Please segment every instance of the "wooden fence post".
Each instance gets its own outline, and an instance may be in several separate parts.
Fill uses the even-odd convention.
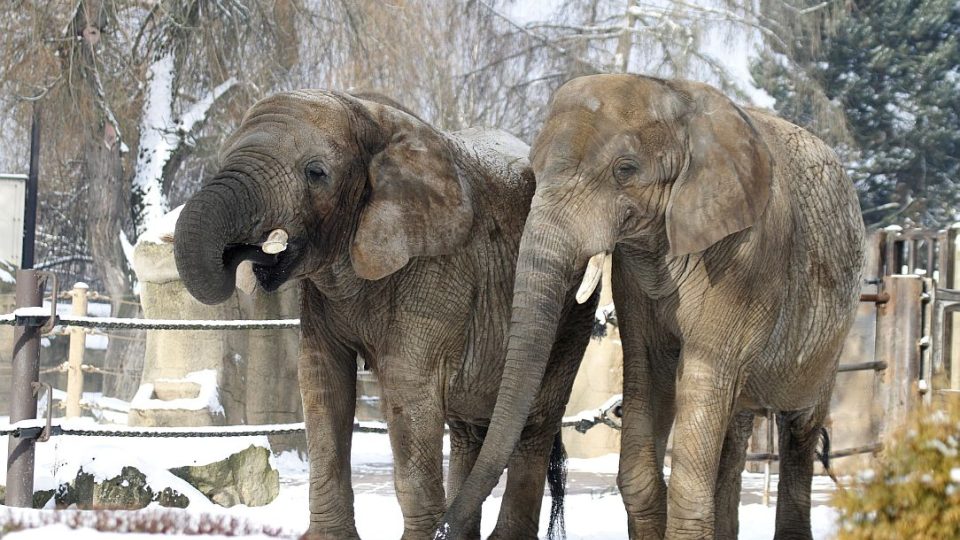
[[[920,395],[919,385],[921,360],[920,344],[921,334],[923,281],[920,276],[908,275],[884,276],[884,289],[890,296],[886,303],[878,305],[876,355],[878,361],[886,362],[887,366],[883,373],[885,391],[883,433],[887,434],[902,424],[919,401]]]
[[[943,243],[940,248],[943,255],[939,287],[947,289],[956,289],[960,288],[958,277],[960,273],[960,257],[956,256],[960,248],[958,244],[958,233],[960,233],[960,224],[956,223],[946,229]],[[946,317],[946,324],[947,338],[943,346],[943,365],[937,368],[944,369],[949,369],[950,388],[954,390],[960,390],[960,316],[950,312]]]
[[[79,327],[71,327],[70,331],[67,382],[66,418],[75,418],[81,415],[80,402],[83,390],[83,376],[82,367],[85,349],[86,329]],[[86,316],[88,308],[88,285],[82,282],[77,282],[71,292],[72,306],[71,315]]]

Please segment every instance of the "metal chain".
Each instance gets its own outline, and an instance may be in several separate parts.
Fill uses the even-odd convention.
[[[205,430],[187,431],[156,429],[143,430],[127,429],[118,430],[102,429],[84,429],[64,428],[58,425],[51,426],[50,436],[95,436],[128,438],[132,437],[153,438],[199,438],[232,437],[296,434],[306,432],[303,422],[262,429],[252,428],[243,430],[217,431],[213,429]],[[42,430],[42,426],[24,427],[8,429],[0,429],[0,435],[12,435],[16,437],[30,437]],[[387,428],[358,424],[354,424],[353,431],[357,433],[387,433]]]
[[[305,432],[304,423],[280,425],[276,427],[260,429],[252,426],[247,429],[217,430],[215,426],[202,430],[189,431],[162,429],[137,430],[133,429],[112,430],[108,429],[84,429],[64,428],[58,425],[51,426],[49,436],[91,436],[114,437],[171,438],[206,438],[293,434]],[[620,424],[611,418],[611,414],[619,418],[620,402],[616,402],[591,418],[575,417],[562,421],[561,427],[574,427],[579,433],[584,433],[596,425],[603,424],[615,429],[620,429]],[[37,426],[6,429],[0,429],[0,435],[12,435],[16,437],[37,437],[44,427]],[[387,428],[360,424],[354,424],[353,433],[388,433]]]
[[[107,317],[90,317],[82,316],[63,315],[57,316],[56,325],[102,329],[146,330],[239,330],[300,328],[300,319],[258,320],[209,320],[145,319],[131,319]],[[0,315],[0,325],[17,325],[17,319],[14,313]]]

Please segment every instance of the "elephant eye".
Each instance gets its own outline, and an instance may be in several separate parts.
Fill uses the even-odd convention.
[[[311,162],[306,166],[305,173],[307,181],[313,184],[324,183],[328,181],[328,175],[326,170],[323,165],[317,162]]]
[[[627,181],[639,171],[640,167],[639,163],[635,159],[624,157],[618,159],[613,166],[613,173],[616,179],[621,182]]]

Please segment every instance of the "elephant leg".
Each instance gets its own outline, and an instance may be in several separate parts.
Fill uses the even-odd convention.
[[[475,463],[485,435],[485,428],[466,424],[461,422],[451,423],[450,436],[450,448],[449,469],[447,483],[447,502],[452,501],[457,495]],[[480,518],[478,514],[465,530],[464,539],[480,539]]]
[[[627,512],[629,537],[634,540],[651,538],[660,539],[664,535],[667,516],[667,488],[664,480],[663,469],[667,440],[674,420],[675,378],[677,358],[677,349],[663,340],[652,326],[654,319],[651,309],[636,300],[628,302],[618,301],[618,305],[631,306],[618,311],[621,338],[624,352],[622,421],[620,462],[617,483]]]
[[[828,409],[828,398],[812,410],[782,413],[778,415],[779,445],[780,456],[776,516],[775,540],[798,539],[812,539],[810,518],[811,496],[811,486],[816,448]]]
[[[715,531],[715,490],[722,448],[732,413],[732,408],[738,397],[740,386],[736,370],[723,362],[712,361],[711,354],[685,345],[682,357],[677,389],[677,411],[672,458],[672,470],[668,492],[667,538],[713,538]]]
[[[413,385],[405,383],[398,385],[396,380],[388,375],[381,380],[389,381],[382,389],[389,434],[394,460],[394,475],[395,489],[404,519],[404,530],[402,540],[431,539],[433,531],[445,511],[445,496],[443,486],[443,459],[442,444],[444,428],[443,415],[434,393],[424,391],[423,385],[430,383],[422,381]]]
[[[489,539],[521,540],[538,538],[540,512],[543,502],[543,494],[552,444],[556,433],[551,430],[541,428],[534,430],[527,428],[509,461],[507,472],[507,483],[495,529]]]
[[[549,361],[530,418],[542,419],[526,427],[522,432],[520,440],[508,462],[506,487],[496,527],[490,539],[537,539],[540,517],[544,499],[544,487],[550,471],[551,481],[551,495],[558,497],[551,500],[551,521],[548,533],[549,538],[563,537],[563,500],[565,488],[565,455],[561,446],[556,447],[563,415],[585,350],[589,342],[599,293],[583,304],[570,304],[562,314],[557,337],[552,347]]]
[[[316,540],[359,538],[355,527],[351,475],[350,456],[356,398],[356,355],[353,351],[320,344],[308,335],[305,328],[301,346],[298,370],[304,414],[310,469],[309,498],[310,522],[305,538]]]
[[[742,473],[745,465],[748,442],[753,430],[754,414],[748,410],[735,415],[728,426],[721,454],[719,469],[715,491],[716,512],[715,523],[715,539],[720,540],[736,540],[738,536],[738,516],[741,488]]]

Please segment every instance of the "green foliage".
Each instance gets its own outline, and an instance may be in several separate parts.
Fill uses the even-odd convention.
[[[920,223],[932,224],[954,219],[954,208],[960,200],[956,187],[960,177],[960,37],[960,4],[952,0],[885,0],[873,3],[861,0],[849,3],[849,13],[829,26],[820,22],[818,47],[812,47],[812,35],[800,33],[793,51],[768,52],[754,67],[755,78],[777,101],[778,112],[836,144],[848,163],[848,172],[858,187],[865,210],[887,205],[891,211],[867,213],[867,222],[893,221],[908,217]]]
[[[841,513],[838,540],[880,539],[918,539],[931,540],[960,538],[960,423],[960,407],[954,405],[944,410],[924,410],[888,441],[876,467],[860,473],[849,488],[837,492],[833,502]]]

